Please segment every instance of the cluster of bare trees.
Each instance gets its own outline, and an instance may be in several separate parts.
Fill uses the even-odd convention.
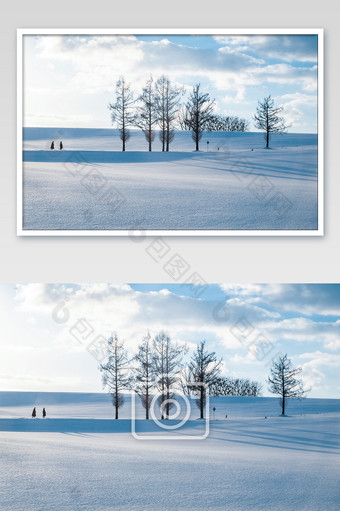
[[[248,120],[234,116],[227,116],[214,113],[215,101],[210,99],[209,93],[201,91],[200,83],[195,85],[186,103],[182,106],[181,99],[185,92],[184,87],[178,87],[171,83],[168,77],[163,75],[155,81],[151,76],[146,82],[139,97],[135,98],[131,90],[130,84],[122,77],[116,82],[115,102],[109,104],[113,124],[119,131],[122,142],[122,151],[126,151],[126,143],[130,137],[130,128],[135,127],[140,128],[144,134],[147,142],[149,151],[152,151],[152,144],[158,131],[162,146],[162,151],[169,151],[170,145],[174,138],[176,128],[192,132],[192,137],[195,143],[195,149],[199,151],[199,143],[205,131],[231,131],[246,132],[249,128]],[[270,95],[261,102],[259,101],[253,120],[256,128],[265,132],[266,148],[269,148],[270,134],[275,133],[284,133],[288,127],[283,119],[279,114],[284,110],[282,106],[274,107],[274,101]]]
[[[152,77],[149,78],[142,90],[141,94],[138,98],[134,98],[130,85],[123,76],[119,79],[116,85],[116,101],[109,104],[113,124],[118,128],[122,142],[122,150],[125,151],[127,141],[130,137],[130,127],[139,127],[143,132],[148,144],[149,151],[152,151],[152,143],[155,138],[157,129],[159,130],[159,134],[162,145],[162,151],[169,151],[170,144],[174,137],[175,123],[180,106],[180,98],[184,93],[184,89],[172,85],[167,77],[161,76],[158,80],[154,81]]]
[[[247,379],[228,377],[218,378],[214,384],[212,388],[212,395],[235,396],[242,396],[257,397],[261,395],[262,389],[262,385],[258,382]]]
[[[248,131],[248,121],[234,117],[217,115],[213,113],[215,102],[211,100],[209,94],[201,91],[200,84],[195,85],[186,103],[181,106],[181,99],[185,92],[184,88],[173,85],[167,76],[162,76],[155,81],[151,76],[147,81],[138,98],[134,98],[130,85],[122,76],[116,84],[116,97],[115,102],[109,104],[113,125],[118,128],[122,142],[122,150],[126,151],[126,143],[130,136],[130,128],[137,127],[143,131],[147,142],[149,151],[152,151],[152,144],[158,131],[162,146],[162,151],[169,151],[170,145],[174,138],[176,128],[191,131],[194,142],[197,151],[204,131]]]
[[[157,396],[157,406],[161,419],[168,419],[178,391],[190,396],[194,396],[200,413],[200,418],[204,418],[207,388],[211,396],[248,396],[257,397],[261,395],[262,387],[260,383],[246,379],[221,376],[222,359],[218,360],[215,353],[207,351],[205,341],[199,342],[196,349],[188,362],[184,363],[183,358],[188,352],[187,346],[175,344],[166,332],[161,331],[152,339],[149,332],[142,340],[138,347],[137,352],[133,357],[129,357],[122,341],[120,341],[117,334],[108,339],[106,361],[100,365],[104,385],[112,396],[113,405],[115,410],[115,420],[119,415],[119,409],[124,403],[124,393],[132,391],[138,395],[145,410],[145,418],[149,419],[150,408],[155,395]],[[291,361],[286,354],[273,361],[270,375],[267,380],[270,392],[280,396],[282,415],[285,415],[287,400],[291,398],[303,398],[310,389],[305,389],[302,382],[296,377],[302,371],[301,367],[294,368]]]
[[[118,411],[124,402],[124,391],[134,391],[139,396],[146,411],[146,419],[148,419],[153,393],[159,394],[160,398],[159,406],[162,419],[169,414],[174,385],[178,383],[182,367],[182,359],[187,347],[174,344],[166,333],[162,331],[152,339],[149,333],[143,338],[134,357],[129,357],[123,343],[116,334],[108,340],[108,355],[105,363],[101,364],[100,369],[103,374],[103,383],[111,394],[115,411],[115,418],[118,419]]]
[[[186,346],[174,343],[166,332],[162,331],[153,338],[148,333],[139,344],[136,355],[130,358],[123,344],[116,334],[108,340],[107,360],[99,366],[102,373],[104,385],[112,396],[116,419],[118,419],[119,409],[124,404],[124,392],[133,391],[138,395],[145,410],[145,418],[149,419],[150,408],[155,395],[157,395],[157,407],[161,419],[167,419],[174,404],[177,392],[180,391],[187,395],[195,397],[195,402],[199,409],[200,417],[204,417],[207,389],[213,396],[226,395],[246,395],[259,396],[261,389],[260,384],[246,380],[222,378],[221,373],[222,360],[218,360],[215,353],[207,351],[205,341],[200,342],[188,362],[184,363],[183,358],[188,352]]]

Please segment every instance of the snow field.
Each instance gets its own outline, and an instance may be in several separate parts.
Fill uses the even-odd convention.
[[[229,510],[234,511],[263,510],[336,511],[339,504],[340,400],[308,399],[293,403],[289,408],[290,417],[279,417],[278,401],[274,398],[218,398],[215,403],[219,420],[211,421],[210,436],[204,440],[161,441],[157,439],[159,431],[151,421],[141,421],[142,430],[155,433],[154,440],[136,440],[130,433],[130,418],[115,421],[105,417],[112,409],[109,399],[104,394],[0,393],[0,509],[14,511],[77,510],[102,511],[112,509],[128,511],[147,510]],[[176,434],[184,436],[203,430],[204,424],[199,420],[191,420]],[[32,404],[39,408],[46,404],[49,419],[27,419]],[[227,408],[230,415],[226,421],[220,418]],[[129,401],[124,414],[129,412]],[[266,420],[263,415],[265,411],[269,414]]]
[[[23,225],[25,230],[128,230],[139,223],[143,229],[186,230],[211,230],[296,229],[313,230],[317,228],[317,135],[289,134],[273,136],[271,151],[263,148],[263,135],[259,133],[207,133],[202,140],[200,153],[194,151],[190,132],[178,132],[168,154],[159,151],[159,141],[155,142],[153,153],[147,152],[144,136],[139,132],[133,133],[126,153],[121,152],[119,136],[115,130],[88,130],[64,129],[62,135],[52,129],[25,128],[24,132],[23,173]],[[49,151],[50,138],[55,136],[62,137],[65,151]],[[206,139],[209,139],[209,152],[206,151]]]

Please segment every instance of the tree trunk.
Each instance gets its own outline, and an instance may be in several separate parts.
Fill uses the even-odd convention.
[[[161,420],[164,420],[164,415],[163,411],[164,411],[163,405],[164,401],[164,386],[162,386],[161,403]]]
[[[167,123],[166,134],[166,151],[169,151],[169,143],[170,131],[169,133],[170,128],[169,123]]]
[[[118,396],[116,392],[115,401],[115,420],[119,419],[118,418],[118,407],[119,409],[118,402]]]
[[[166,419],[170,418],[169,417],[170,405],[169,401],[170,397],[169,388],[167,388],[167,393],[166,400],[167,398],[166,409]]]
[[[200,397],[200,418],[203,419],[204,419],[204,391],[203,386],[201,386]]]
[[[118,410],[119,406],[118,393],[118,377],[117,360],[118,354],[117,349],[117,345],[115,345],[115,418],[117,421],[118,417]]]
[[[125,151],[126,134],[125,127],[125,97],[123,94],[122,103],[122,138],[123,146],[122,150]]]
[[[149,141],[149,151],[152,151],[152,138],[151,140],[152,133],[152,129],[150,124],[149,127],[149,131],[148,135],[149,135],[148,137]]]
[[[269,131],[267,131],[266,136],[266,148],[269,148]]]
[[[197,131],[195,135],[196,147],[196,151],[199,151],[199,135]]]
[[[146,398],[145,402],[146,408],[146,419],[149,419],[149,397],[148,386],[146,389]]]

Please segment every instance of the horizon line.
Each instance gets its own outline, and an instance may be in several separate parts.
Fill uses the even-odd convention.
[[[73,391],[55,390],[51,391],[37,390],[0,390],[0,394],[13,392],[20,393],[26,393],[59,394],[96,394],[110,396],[112,393],[105,391]],[[251,398],[255,399],[259,398],[274,399],[280,399],[280,396],[263,395],[257,396],[250,396],[228,395],[220,395],[216,396],[210,395],[210,399],[213,398]],[[291,399],[300,399],[298,400],[315,399],[340,400],[340,397],[318,397],[306,396],[302,398],[288,398]],[[133,392],[121,392],[126,396],[130,396],[135,395]],[[1,402],[0,405],[1,408]]]
[[[61,129],[68,130],[66,129],[87,130],[106,130],[119,131],[119,128],[107,127],[90,127],[62,126],[22,126],[23,129]],[[203,130],[203,133],[232,133],[255,134],[264,134],[265,132],[260,130],[256,131],[226,131],[220,130],[216,131],[212,130],[211,131]],[[318,131],[308,132],[293,132],[275,133],[271,133],[271,136],[276,135],[282,135],[305,134],[318,135]],[[191,133],[192,130],[187,130],[175,129],[174,131],[178,132]],[[129,131],[134,131],[139,133],[143,130],[136,128],[128,128]],[[161,129],[156,129],[153,131],[161,131]]]

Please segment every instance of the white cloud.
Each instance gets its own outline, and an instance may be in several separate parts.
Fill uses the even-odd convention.
[[[295,125],[303,121],[305,115],[306,109],[313,110],[317,107],[317,98],[315,95],[305,94],[298,92],[297,93],[284,95],[279,98],[280,102],[284,108],[284,114],[285,121],[289,124]]]
[[[320,391],[326,393],[325,387],[336,375],[329,376],[329,371],[337,371],[340,363],[340,319],[333,316],[321,317],[323,313],[338,310],[338,286],[295,284],[286,285],[228,284],[221,286],[226,296],[221,300],[221,290],[217,295],[220,301],[210,301],[206,298],[197,299],[180,294],[181,288],[177,287],[177,292],[172,292],[165,286],[159,291],[137,290],[128,285],[96,284],[19,284],[15,290],[11,313],[0,325],[0,345],[5,357],[0,358],[0,374],[10,374],[14,377],[51,379],[50,388],[59,382],[54,378],[80,378],[79,382],[74,381],[72,388],[83,389],[85,384],[91,390],[91,381],[100,387],[100,375],[98,371],[98,361],[88,354],[89,344],[100,335],[106,338],[115,330],[124,341],[131,355],[149,329],[152,336],[164,328],[175,342],[186,343],[193,351],[197,342],[206,339],[208,348],[225,360],[224,373],[263,379],[267,376],[269,357],[264,360],[257,360],[249,346],[254,347],[259,336],[268,340],[278,350],[286,352],[303,366],[304,379],[307,383],[320,381]],[[251,325],[252,331],[244,343],[235,333],[234,327],[242,317]],[[89,336],[75,339],[74,333],[78,320],[83,318],[90,324]],[[44,388],[43,383],[36,382],[33,388]],[[318,317],[312,316],[317,311]]]
[[[265,36],[215,37],[223,45],[219,50],[192,46],[188,37],[188,44],[176,44],[166,39],[149,41],[141,40],[132,35],[102,36],[65,36],[52,35],[48,36],[25,36],[27,43],[33,40],[35,45],[25,44],[28,64],[24,66],[25,86],[24,110],[25,124],[66,125],[88,126],[98,125],[97,118],[106,119],[105,124],[111,122],[105,108],[114,93],[115,84],[122,74],[127,78],[136,97],[140,94],[141,86],[152,72],[155,78],[165,73],[175,83],[183,86],[188,91],[200,81],[216,100],[223,113],[237,107],[246,111],[246,116],[250,118],[256,106],[256,88],[265,86],[275,91],[276,86],[303,92],[315,93],[317,85],[317,66],[311,68],[291,63],[293,38]],[[307,59],[315,60],[315,50],[302,39],[296,38],[294,48],[296,60],[303,62]],[[266,61],[271,54],[269,48],[273,54],[283,54],[280,62]]]
[[[327,322],[325,321],[314,321],[308,318],[296,317],[297,318],[285,319],[281,321],[266,325],[266,328],[270,335],[277,339],[294,341],[304,343],[310,342],[317,343],[323,343],[325,347],[331,350],[336,350],[340,348],[340,320]]]
[[[340,367],[340,354],[333,354],[322,352],[318,350],[318,351],[300,354],[299,356],[295,357],[297,360],[301,360],[301,378],[305,385],[315,390],[325,389],[325,384],[326,374],[333,370],[337,374]],[[307,360],[307,362],[303,361]]]
[[[226,70],[230,71],[239,72],[255,65],[262,64],[263,61],[250,56],[229,51],[218,52],[208,49],[204,50],[187,46],[174,44],[168,41],[155,41],[149,42],[141,41],[132,36],[116,36],[91,36],[87,37],[75,36],[42,36],[38,39],[37,46],[39,58],[50,61],[53,55],[53,60],[71,64],[73,68],[73,76],[71,82],[64,85],[78,91],[90,93],[107,92],[112,92],[116,81],[122,75],[126,75],[128,80],[132,82],[132,88],[137,91],[141,83],[148,77],[151,72],[156,75],[167,74],[175,81],[180,77],[185,82],[189,78],[189,84],[193,86],[192,76],[202,76],[211,77],[212,73]]]
[[[221,284],[220,287],[225,292],[228,297],[236,295],[245,297],[249,303],[261,304],[266,307],[274,308],[278,312],[297,312],[301,314],[310,316],[316,314],[323,316],[327,315],[340,317],[340,294],[338,285],[320,284]]]
[[[238,36],[225,36],[215,36],[215,40],[220,44],[229,47],[237,49],[239,51],[255,53],[260,56],[266,59],[277,59],[289,62],[295,61],[306,62],[316,62],[317,58],[317,45],[315,36],[287,35],[267,35],[247,36],[242,35]]]
[[[189,342],[198,342],[201,338],[210,337],[229,349],[240,347],[240,343],[231,332],[233,326],[242,318],[273,341],[318,342],[335,351],[340,345],[340,320],[314,320],[308,317],[298,316],[291,318],[282,318],[283,311],[289,310],[313,313],[315,307],[314,296],[309,288],[297,287],[286,285],[222,285],[223,290],[230,296],[218,305],[227,315],[227,321],[220,321],[216,303],[171,293],[167,290],[146,292],[139,292],[126,285],[90,284],[70,286],[56,285],[29,284],[18,286],[17,293],[18,310],[23,311],[36,318],[38,314],[43,314],[51,321],[66,310],[69,312],[70,318],[62,329],[61,337],[69,343],[69,325],[84,317],[101,335],[108,336],[115,330],[125,338],[129,347],[133,350],[148,329],[153,335],[163,328],[173,336]],[[294,293],[300,288],[300,296]]]
[[[173,337],[188,342],[195,343],[207,337],[228,349],[237,349],[241,347],[239,341],[230,333],[230,327],[242,316],[255,325],[280,317],[277,313],[247,302],[240,298],[234,297],[218,304],[171,293],[167,290],[146,292],[138,292],[125,285],[117,286],[106,284],[90,284],[70,286],[60,285],[26,284],[18,286],[16,300],[18,302],[17,309],[31,316],[43,315],[50,325],[55,321],[58,325],[59,318],[64,318],[67,311],[67,322],[60,324],[58,337],[49,343],[50,350],[57,345],[71,348],[69,327],[81,318],[85,318],[92,326],[97,334],[107,337],[113,332],[118,332],[126,341],[129,348],[134,350],[148,329],[152,335],[165,328]],[[223,308],[227,315],[227,321],[220,321],[219,308]]]

